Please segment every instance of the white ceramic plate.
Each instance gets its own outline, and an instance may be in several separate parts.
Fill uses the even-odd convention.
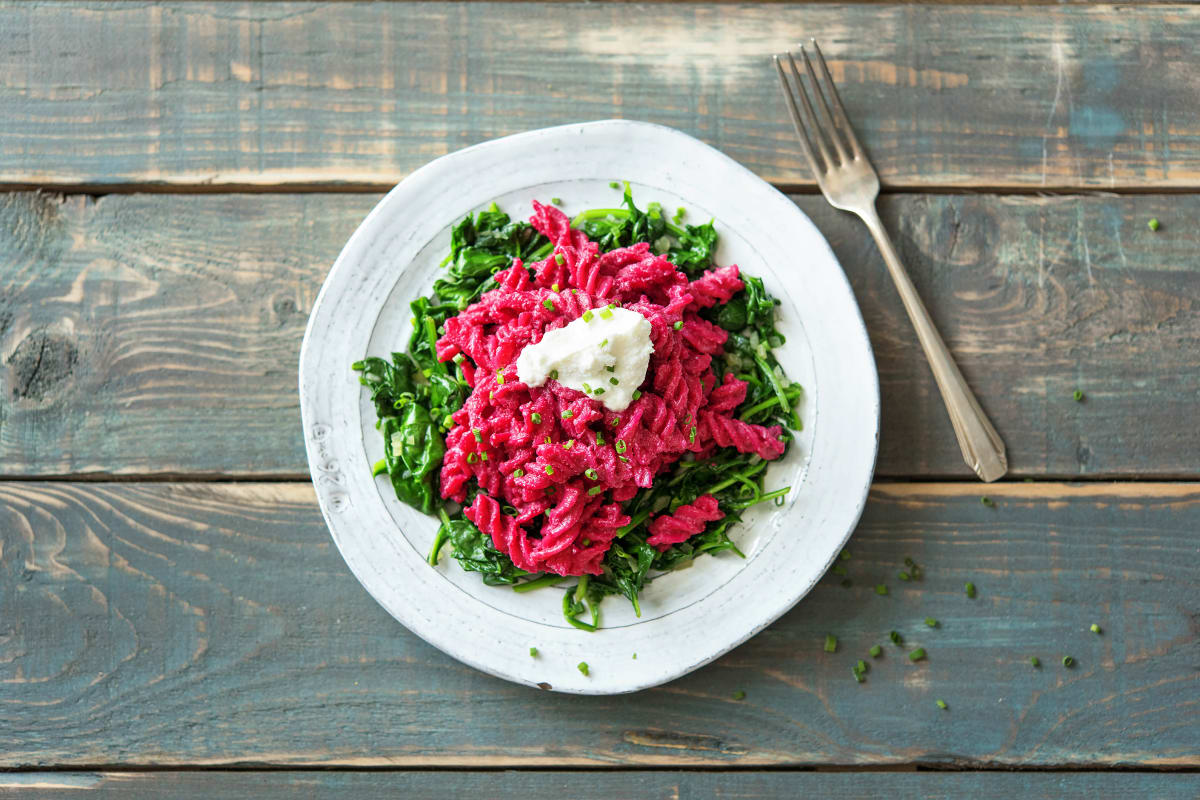
[[[301,407],[310,467],[325,520],[347,564],[371,595],[410,630],[464,663],[515,682],[574,694],[624,693],[661,684],[709,662],[755,634],[794,605],[818,581],[853,530],[864,506],[876,455],[879,409],[877,374],[864,325],[846,277],[820,232],[788,198],[723,154],[679,131],[651,124],[614,120],[544,129],[491,141],[439,158],[406,178],[380,202],[351,237],[328,276],[311,314],[300,360]],[[408,341],[410,300],[427,293],[449,244],[450,226],[494,200],[514,217],[527,218],[531,199],[562,198],[566,213],[620,204],[620,193],[609,186],[614,179],[629,180],[640,207],[656,199],[667,209],[686,207],[690,223],[715,219],[721,242],[717,260],[763,278],[770,293],[782,299],[778,323],[788,342],[776,352],[789,377],[802,383],[806,392],[800,412],[805,426],[785,458],[768,469],[767,487],[792,486],[783,506],[757,506],[732,533],[747,559],[728,553],[700,558],[690,567],[656,579],[641,596],[642,617],[637,619],[623,597],[604,601],[602,631],[587,634],[568,626],[561,617],[561,588],[523,594],[484,585],[477,574],[463,572],[447,551],[436,568],[424,561],[438,524],[396,500],[388,481],[371,477],[371,464],[383,455],[373,410],[349,365],[367,354],[385,356]],[[587,661],[588,677],[576,668]]]

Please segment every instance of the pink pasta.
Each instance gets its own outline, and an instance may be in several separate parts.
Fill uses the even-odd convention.
[[[471,392],[464,406],[453,414],[440,476],[441,496],[465,503],[472,480],[480,489],[464,512],[519,569],[563,575],[601,574],[601,563],[614,538],[630,520],[620,506],[686,454],[705,455],[717,447],[731,447],[772,460],[785,451],[779,427],[754,426],[730,415],[746,398],[746,385],[732,375],[716,376],[711,359],[722,352],[728,334],[697,314],[700,309],[728,301],[743,286],[736,265],[712,270],[692,282],[666,258],[640,244],[603,253],[558,210],[535,202],[531,223],[555,245],[545,260],[524,265],[519,261],[496,275],[498,286],[447,322],[435,348],[439,360],[459,359]],[[611,303],[638,312],[650,322],[653,352],[639,396],[621,413],[609,411],[597,400],[550,379],[541,387],[529,387],[518,379],[515,361],[524,347],[591,310]],[[711,494],[650,521],[650,543],[661,549],[686,540],[723,516]]]
[[[698,498],[690,504],[681,505],[671,514],[658,516],[649,523],[648,529],[652,535],[646,541],[661,551],[675,544],[685,541],[692,536],[704,530],[708,522],[720,520],[725,514],[718,509],[718,501],[709,493]]]

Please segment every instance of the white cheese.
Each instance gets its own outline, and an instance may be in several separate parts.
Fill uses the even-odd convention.
[[[651,341],[651,324],[638,312],[618,307],[595,309],[561,328],[547,332],[538,343],[527,345],[517,359],[518,378],[531,387],[541,386],[553,375],[561,384],[585,393],[612,411],[624,411],[632,401],[634,392],[644,380],[653,348]]]

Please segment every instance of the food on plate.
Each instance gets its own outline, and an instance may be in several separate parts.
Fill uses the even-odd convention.
[[[450,252],[431,295],[411,303],[413,331],[405,351],[354,363],[373,400],[385,449],[375,474],[387,477],[399,499],[442,520],[428,560],[434,565],[447,542],[461,567],[481,573],[485,582],[525,591],[575,580],[562,596],[563,617],[578,629],[595,630],[600,624],[600,601],[610,593],[625,596],[640,616],[639,593],[652,578],[707,553],[740,552],[728,532],[745,508],[764,501],[782,502],[789,488],[765,490],[766,464],[784,455],[800,422],[794,411],[802,389],[787,379],[771,351],[784,343],[775,326],[776,300],[765,291],[761,280],[713,262],[718,239],[712,222],[694,226],[666,220],[658,203],[639,210],[626,184],[622,208],[588,210],[572,220],[556,207],[535,202],[529,223],[514,221],[495,205],[453,226]]]

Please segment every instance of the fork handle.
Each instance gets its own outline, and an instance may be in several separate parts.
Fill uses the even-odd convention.
[[[1002,477],[1008,469],[1004,443],[974,396],[937,330],[904,267],[872,203],[860,216],[869,228],[879,248],[917,335],[940,391],[966,463],[985,481],[990,482]]]

